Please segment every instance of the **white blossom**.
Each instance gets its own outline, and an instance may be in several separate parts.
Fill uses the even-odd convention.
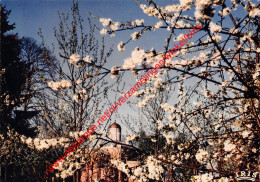
[[[226,81],[222,82],[221,81],[221,86],[224,87],[226,87],[228,84],[228,82]]]
[[[138,107],[142,108],[146,106],[147,104],[146,100],[141,100],[143,101],[139,101],[137,105]]]
[[[138,20],[140,19],[136,19],[135,22],[135,23],[137,26],[141,26],[144,22],[144,19]]]
[[[175,142],[174,141],[175,138],[173,134],[174,133],[168,132],[167,133],[163,133],[163,136],[166,138],[167,144],[171,144]]]
[[[253,8],[251,11],[250,9],[249,16],[253,18],[257,16],[260,16],[260,9],[258,8]]]
[[[106,35],[107,33],[107,29],[103,28],[102,30],[101,28],[100,34],[102,35]]]
[[[227,152],[229,152],[236,148],[236,145],[232,144],[230,140],[226,140],[224,143],[224,150]]]
[[[124,51],[125,49],[124,44],[125,43],[121,41],[118,45],[117,47],[119,51]]]
[[[111,75],[111,77],[114,78],[118,76],[120,70],[120,66],[115,66],[111,69],[111,73],[110,71]]]
[[[200,101],[195,101],[192,103],[196,106],[199,106],[203,103]]]
[[[110,27],[112,31],[116,31],[120,25],[120,23],[118,22],[116,22],[111,25],[110,26]]]
[[[161,104],[161,107],[167,112],[172,113],[176,110],[175,107],[169,106],[166,102],[165,104]]]
[[[229,14],[230,14],[230,9],[227,7],[223,9],[223,15],[225,16]]]
[[[134,40],[138,40],[140,37],[140,33],[138,32],[133,32],[135,33],[131,34],[132,39]]]
[[[163,22],[161,21],[160,21],[156,23],[155,26],[156,29],[161,28],[163,26]]]
[[[80,79],[78,80],[76,80],[76,84],[80,85],[82,82],[82,80]]]
[[[218,42],[223,38],[219,35],[213,35],[212,38],[214,41]]]
[[[70,81],[68,80],[61,80],[60,82],[60,86],[63,88],[70,88],[72,85]]]
[[[211,173],[204,173],[206,174],[201,174],[194,176],[193,175],[193,179],[192,182],[212,182],[213,177]]]
[[[196,154],[195,156],[198,161],[199,162],[203,164],[205,163],[209,156],[208,152],[207,151],[203,149],[199,149]]]
[[[134,139],[138,137],[138,135],[134,134],[133,135],[129,135],[126,139],[126,143],[129,144],[129,140],[130,141],[136,140]]]
[[[112,22],[110,18],[108,19],[104,18],[100,18],[100,20],[99,20],[102,24],[104,27],[105,27],[111,24],[111,22]]]
[[[132,50],[131,58],[129,58],[125,59],[123,67],[125,69],[131,69],[135,68],[136,65],[141,65],[142,62],[145,57],[145,53],[143,49],[136,48],[133,52]]]
[[[226,177],[221,177],[219,180],[219,182],[229,182],[230,180]]]
[[[48,83],[48,87],[52,88],[55,92],[56,91],[59,90],[60,86],[60,84],[53,81],[49,82]]]
[[[242,132],[242,134],[243,138],[247,138],[250,133],[251,132],[249,132],[245,130],[245,131]]]
[[[165,8],[166,11],[171,12],[178,12],[180,10],[179,5],[167,5]]]
[[[238,33],[238,29],[233,28],[229,30],[229,32],[234,34]]]
[[[62,80],[59,82],[53,82],[55,81],[48,82],[48,86],[53,90],[56,91],[62,88],[69,88],[73,85],[72,84],[69,80]]]
[[[163,83],[161,78],[159,78],[155,81],[154,86],[155,88],[159,88],[162,84]]]
[[[209,6],[214,2],[210,0],[197,0],[195,6],[196,6],[194,16],[197,20],[202,19],[208,19],[211,18],[207,15],[202,13],[205,8]]]
[[[219,32],[222,30],[222,27],[217,25],[218,24],[216,24],[212,22],[211,21],[209,25],[210,29],[210,30],[212,33]]]
[[[191,5],[193,1],[194,0],[180,0],[180,5],[183,6]]]
[[[73,99],[75,102],[79,102],[79,94],[74,94]]]
[[[89,55],[86,55],[84,59],[83,58],[84,62],[91,63],[92,59]]]
[[[159,130],[163,128],[163,126],[162,121],[159,120],[156,122],[157,126],[157,127]]]
[[[73,64],[75,64],[80,61],[80,55],[76,54],[72,54],[70,57],[70,62]]]

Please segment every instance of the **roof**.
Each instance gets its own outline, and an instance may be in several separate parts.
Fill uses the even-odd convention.
[[[109,128],[119,128],[121,131],[121,127],[118,123],[114,122],[112,125],[111,124]]]

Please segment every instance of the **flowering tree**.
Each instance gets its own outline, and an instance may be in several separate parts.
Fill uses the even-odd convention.
[[[139,107],[146,107],[161,89],[166,89],[171,85],[175,85],[179,88],[176,94],[177,99],[163,103],[159,106],[167,112],[169,117],[163,119],[158,129],[167,141],[165,148],[170,150],[153,155],[148,155],[145,163],[137,168],[138,172],[128,175],[141,181],[150,179],[162,180],[166,165],[171,165],[179,169],[189,169],[192,174],[191,181],[210,181],[218,179],[227,182],[228,178],[235,179],[234,171],[246,170],[259,171],[259,133],[260,126],[259,109],[260,88],[259,79],[260,68],[259,61],[259,17],[260,13],[259,6],[252,1],[224,1],[180,0],[180,4],[172,4],[165,6],[161,6],[159,1],[148,0],[143,2],[137,1],[144,13],[158,21],[151,25],[146,24],[144,20],[135,20],[124,23],[113,21],[109,18],[102,18],[96,17],[105,27],[99,32],[104,35],[109,33],[113,36],[120,31],[136,31],[131,34],[130,38],[119,43],[118,50],[124,51],[128,43],[142,38],[143,34],[150,30],[157,30],[162,29],[169,34],[164,47],[164,51],[158,50],[146,51],[140,48],[133,50],[131,57],[126,59],[122,66],[115,66],[110,73],[115,76],[128,70],[132,70],[135,76],[142,75],[144,71],[148,70],[154,66],[161,60],[165,63],[160,65],[161,75],[152,77],[153,86],[148,89],[152,92],[141,92],[144,99],[140,100]],[[173,41],[181,41],[184,37],[190,42],[172,49]],[[193,29],[199,26],[200,32],[193,36],[187,31]],[[181,135],[185,136],[185,140],[178,142],[174,139]],[[181,180],[185,174],[179,176],[176,180]],[[184,35],[186,30],[189,34]],[[179,36],[181,30],[183,34]],[[166,74],[171,75],[166,78]],[[118,165],[119,161],[114,163]]]
[[[25,144],[35,147],[38,151],[45,151],[53,147],[58,151],[62,151],[81,136],[94,122],[101,113],[107,98],[108,88],[112,86],[104,78],[110,74],[110,69],[103,68],[112,52],[111,48],[106,51],[104,38],[101,39],[101,43],[96,39],[95,34],[96,27],[91,24],[90,19],[85,25],[80,15],[77,1],[73,1],[73,6],[71,9],[71,17],[69,14],[59,13],[59,27],[55,29],[54,34],[56,38],[58,47],[58,51],[53,50],[53,53],[46,52],[45,66],[48,68],[48,73],[42,72],[39,74],[38,87],[40,87],[37,93],[37,97],[33,102],[35,106],[41,111],[39,115],[40,119],[39,125],[40,133],[39,137],[34,139],[22,137]],[[75,151],[64,160],[59,160],[59,155],[56,156],[57,160],[49,160],[47,164],[47,171],[44,171],[50,176],[56,176],[64,179],[72,176],[91,161],[91,153],[95,152],[100,148],[95,139],[98,136],[105,138],[105,132],[98,132],[84,142],[83,146]],[[46,50],[50,50],[44,40],[43,32],[38,32],[42,38],[42,45]],[[86,25],[87,29],[82,28]],[[58,55],[58,57],[52,56],[53,55]],[[54,172],[53,174],[47,172]]]
[[[109,85],[104,78],[108,73],[102,72],[105,70],[103,67],[111,53],[113,49],[108,49],[107,53],[104,44],[104,39],[101,39],[102,43],[100,43],[95,37],[95,27],[91,24],[90,19],[87,24],[88,30],[83,28],[84,23],[79,13],[78,7],[78,3],[73,1],[73,6],[71,16],[63,13],[59,15],[60,21],[59,28],[55,27],[55,35],[59,49],[59,50],[53,54],[58,54],[60,58],[54,60],[54,63],[50,65],[52,72],[48,77],[42,77],[42,79],[46,84],[47,87],[39,94],[37,106],[42,109],[41,115],[42,125],[45,131],[50,132],[55,136],[68,136],[70,131],[81,131],[88,128],[94,121],[102,108],[103,101],[106,97]],[[69,21],[71,21],[71,26],[69,26]]]

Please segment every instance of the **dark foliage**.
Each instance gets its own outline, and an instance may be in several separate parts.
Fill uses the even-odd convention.
[[[31,95],[25,92],[26,88],[26,80],[32,75],[27,71],[29,64],[22,60],[21,61],[22,40],[18,38],[18,34],[10,34],[9,31],[14,30],[16,24],[9,24],[8,17],[12,11],[6,9],[6,7],[1,5],[1,59],[0,70],[5,70],[1,72],[0,87],[0,115],[1,125],[0,132],[6,133],[8,127],[13,128],[21,134],[32,137],[32,136],[36,136],[36,128],[31,128],[28,119],[30,119],[28,116],[32,114],[31,111],[23,110],[23,114],[15,114],[14,111],[19,111],[18,109],[29,99],[31,98]]]

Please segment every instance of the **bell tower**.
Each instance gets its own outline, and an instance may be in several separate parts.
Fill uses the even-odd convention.
[[[114,122],[111,126],[110,124],[109,131],[109,138],[115,141],[121,141],[121,127],[118,123]]]

